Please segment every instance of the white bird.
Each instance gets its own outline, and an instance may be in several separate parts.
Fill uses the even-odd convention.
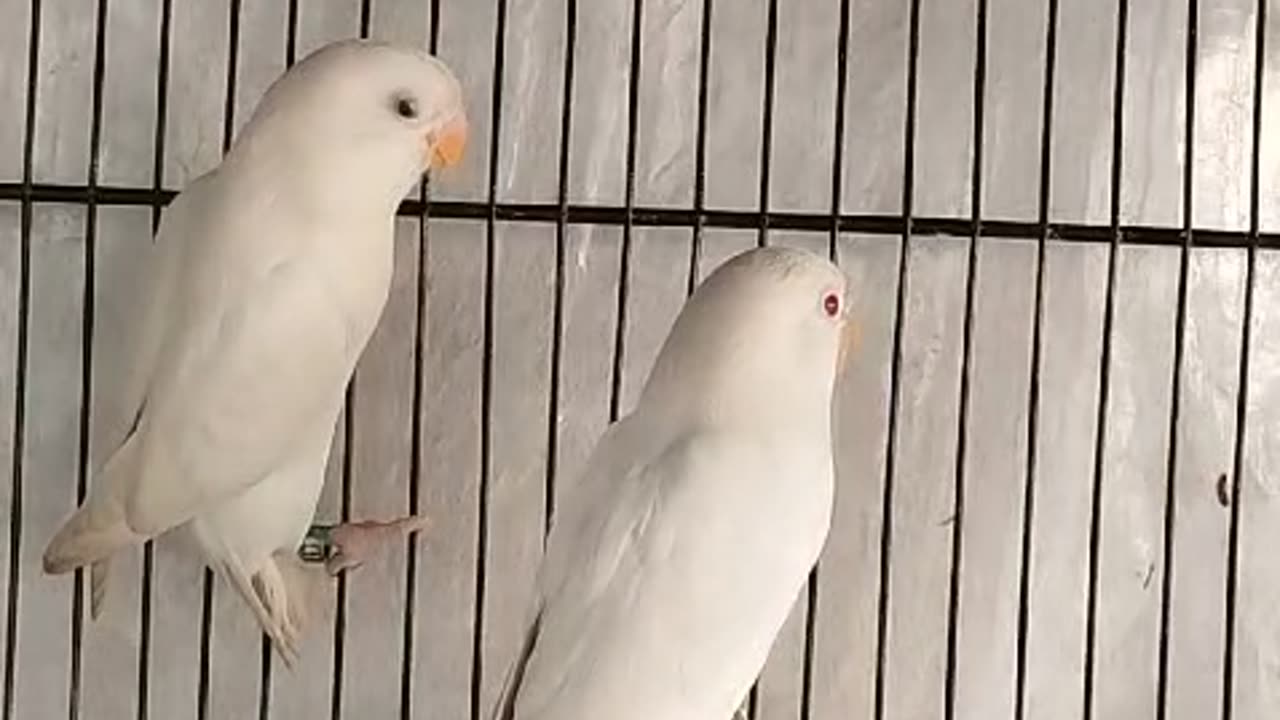
[[[723,720],[732,717],[764,664],[776,636],[813,568],[829,530],[834,482],[830,423],[832,388],[854,334],[845,309],[845,277],[831,262],[807,252],[768,246],[738,255],[710,275],[684,306],[662,348],[634,411],[606,430],[587,462],[579,487],[556,515],[547,543],[520,658],[509,668],[494,716],[500,720]]]
[[[324,46],[290,69],[270,87],[218,168],[194,180],[171,204],[158,230],[156,264],[149,276],[127,377],[111,379],[135,417],[133,429],[107,459],[84,502],[50,541],[43,558],[45,572],[57,574],[92,564],[92,613],[99,614],[110,555],[179,527],[192,533],[210,565],[241,594],[288,664],[297,658],[305,600],[295,554],[313,518],[344,390],[387,301],[392,271],[394,219],[398,204],[426,168],[457,163],[465,145],[467,124],[458,80],[442,62],[426,54],[368,41],[347,40]],[[334,533],[342,565],[357,564],[363,535],[380,530],[354,524]],[[415,517],[393,524],[399,529],[417,529]]]

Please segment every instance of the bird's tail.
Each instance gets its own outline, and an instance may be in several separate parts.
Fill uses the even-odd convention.
[[[93,585],[100,604],[100,596],[104,589],[108,558],[120,549],[142,543],[146,538],[133,532],[127,524],[120,492],[135,473],[138,460],[137,444],[131,436],[109,459],[84,502],[61,527],[46,547],[43,557],[43,569],[48,574],[63,574],[88,565],[93,565]]]
[[[507,672],[499,699],[494,709],[493,720],[515,720],[515,705],[528,663],[538,639],[541,627],[542,617],[542,612],[541,609],[535,614],[528,630],[519,655]]]

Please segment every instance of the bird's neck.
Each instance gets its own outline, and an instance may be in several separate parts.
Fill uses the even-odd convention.
[[[814,377],[786,377],[746,365],[726,368],[703,366],[656,368],[642,394],[639,405],[652,415],[673,426],[730,428],[762,438],[778,438],[796,435],[830,437],[832,384],[830,378]]]
[[[401,178],[389,178],[385,172],[372,172],[362,166],[362,158],[331,152],[314,152],[314,148],[304,146],[304,140],[296,137],[273,137],[278,133],[256,132],[240,139],[225,158],[219,174],[235,177],[238,184],[252,193],[269,193],[274,203],[320,223],[356,222],[366,224],[393,216],[406,192]]]

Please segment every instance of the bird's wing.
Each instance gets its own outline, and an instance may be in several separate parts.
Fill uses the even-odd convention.
[[[587,461],[579,486],[559,504],[548,540],[548,551],[544,554],[537,576],[538,592],[525,624],[525,636],[518,655],[508,668],[491,720],[514,720],[516,700],[521,694],[531,692],[525,682],[525,675],[532,651],[540,644],[543,614],[548,598],[557,596],[575,568],[576,555],[559,549],[565,545],[564,537],[581,537],[589,532],[586,524],[592,521],[591,508],[611,484],[608,475],[628,472],[628,441],[618,439],[619,435],[634,437],[631,418],[624,418],[606,428]],[[615,505],[620,511],[627,507],[620,502]]]
[[[753,479],[768,472],[753,449],[725,437],[702,435],[684,438],[656,452],[650,461],[626,469],[627,432],[620,432],[601,443],[594,469],[606,475],[587,479],[586,497],[551,535],[541,581],[540,605],[522,660],[507,682],[515,688],[506,692],[514,720],[553,718],[631,717],[621,710],[622,698],[651,697],[653,692],[679,696],[692,687],[698,695],[710,684],[720,688],[741,661],[728,657],[721,667],[691,667],[669,653],[671,648],[718,643],[724,633],[713,620],[725,611],[734,589],[742,586],[742,555],[751,534],[760,532],[730,491],[735,483],[750,487]]]
[[[149,537],[187,521],[206,503],[237,494],[265,477],[318,433],[331,432],[347,377],[386,298],[385,292],[354,312],[333,289],[331,272],[305,253],[285,251],[278,227],[260,237],[227,239],[225,233],[246,233],[245,219],[227,220],[233,209],[218,207],[219,198],[198,198],[162,228],[160,243],[182,235],[185,252],[171,264],[172,297],[158,321],[154,369],[148,377],[140,429],[139,468],[123,504],[130,529]]]
[[[123,507],[135,488],[143,464],[138,437],[162,342],[172,321],[183,258],[192,239],[186,228],[192,227],[193,203],[211,176],[201,176],[175,198],[166,211],[151,243],[140,255],[137,267],[131,267],[104,283],[104,292],[119,292],[125,301],[120,304],[132,317],[114,337],[106,338],[107,348],[97,359],[110,373],[96,379],[94,405],[108,421],[100,440],[108,449],[105,462],[97,469],[85,502],[65,521],[46,548],[44,560],[46,572],[64,572],[93,561],[93,613],[96,617],[105,594],[108,558],[114,551],[141,540],[127,525]],[[117,268],[106,266],[104,272],[112,272]]]
[[[111,338],[104,338],[110,357],[99,358],[111,374],[96,379],[94,386],[95,404],[109,419],[98,440],[104,443],[110,457],[136,429],[144,404],[147,388],[155,368],[155,360],[164,332],[166,316],[174,301],[177,273],[188,239],[188,233],[174,232],[169,228],[185,226],[184,215],[189,214],[190,196],[208,181],[205,176],[197,179],[168,206],[153,237],[140,252],[130,250],[131,267],[119,267],[120,273],[104,282],[103,292],[118,293],[121,308],[130,317]],[[103,271],[113,272],[109,265]]]

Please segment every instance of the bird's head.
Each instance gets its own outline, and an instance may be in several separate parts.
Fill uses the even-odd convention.
[[[289,173],[296,186],[317,190],[320,202],[368,199],[397,204],[425,170],[458,164],[467,142],[467,120],[459,81],[442,61],[425,53],[367,40],[345,40],[323,46],[293,66],[268,89],[237,141],[230,157]]]
[[[835,379],[856,342],[856,329],[846,305],[846,277],[833,263],[812,253],[783,247],[763,247],[737,255],[713,272],[696,290],[682,310],[657,359],[644,393],[647,399],[671,403],[697,415],[729,419],[772,413],[785,420],[790,411],[825,413],[829,409]]]

